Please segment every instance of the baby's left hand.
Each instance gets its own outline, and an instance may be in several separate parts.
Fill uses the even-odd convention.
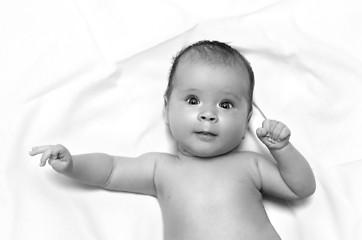
[[[283,148],[289,144],[289,140],[291,133],[289,129],[284,123],[274,120],[265,119],[262,124],[262,127],[257,129],[256,133],[259,139],[271,150],[279,150]]]

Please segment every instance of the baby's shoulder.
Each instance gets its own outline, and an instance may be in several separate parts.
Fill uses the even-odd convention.
[[[256,152],[247,151],[243,151],[241,152],[237,152],[230,154],[229,158],[233,160],[231,161],[237,164],[256,164],[260,161],[261,161],[266,158],[261,154]]]
[[[168,153],[158,152],[149,152],[141,155],[141,158],[148,159],[146,160],[151,161],[155,163],[156,167],[158,166],[156,165],[162,165],[162,164],[171,162],[175,160],[176,158],[176,156]]]
[[[145,158],[159,161],[163,161],[162,160],[174,158],[175,156],[171,154],[159,152],[149,152],[145,153],[140,156],[141,158]]]
[[[232,153],[229,157],[230,161],[228,161],[232,167],[244,171],[246,171],[253,174],[254,175],[259,175],[259,166],[260,162],[265,161],[269,161],[268,157],[256,152],[246,151],[242,151],[244,152],[238,152]]]
[[[260,189],[261,185],[261,178],[259,168],[259,164],[264,161],[270,161],[269,158],[259,153],[255,152],[244,151],[242,152],[238,152],[234,154],[236,155],[232,157],[236,160],[234,160],[235,168],[237,168],[244,173],[249,173],[246,175],[250,176],[254,183],[257,188]]]

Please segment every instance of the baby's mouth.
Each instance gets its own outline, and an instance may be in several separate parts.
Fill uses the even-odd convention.
[[[217,136],[217,134],[211,132],[205,131],[196,131],[195,133],[199,135],[209,136],[213,137],[211,136]]]
[[[199,139],[204,142],[210,142],[216,139],[217,136],[218,135],[212,132],[206,131],[196,131],[195,134],[197,137]]]

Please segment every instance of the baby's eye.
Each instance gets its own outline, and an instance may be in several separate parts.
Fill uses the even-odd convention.
[[[227,109],[229,109],[233,107],[233,104],[231,102],[225,101],[223,102],[221,102],[219,106],[222,108]]]
[[[189,102],[187,103],[191,105],[195,105],[199,104],[199,100],[195,97],[190,97],[185,101]]]

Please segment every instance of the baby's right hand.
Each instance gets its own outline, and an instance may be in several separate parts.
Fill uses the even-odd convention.
[[[30,156],[34,156],[39,154],[43,154],[40,160],[40,166],[42,167],[46,165],[47,159],[50,166],[51,165],[54,170],[61,173],[65,172],[70,166],[72,162],[72,158],[70,152],[63,146],[59,144],[57,145],[53,145],[39,146],[33,147],[31,151],[29,153]]]

